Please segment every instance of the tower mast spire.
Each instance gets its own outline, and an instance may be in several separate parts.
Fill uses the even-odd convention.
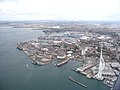
[[[99,64],[98,73],[96,76],[97,79],[99,80],[103,80],[102,73],[105,67],[105,61],[104,60],[102,51],[103,43],[101,45],[101,49],[100,60]]]

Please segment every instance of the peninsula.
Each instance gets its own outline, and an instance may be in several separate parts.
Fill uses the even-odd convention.
[[[90,27],[89,30],[85,30],[75,29],[76,28],[80,27],[78,23],[77,22],[78,26],[76,26],[76,23],[71,26],[71,23],[67,25],[64,23],[65,24],[64,28],[70,28],[68,29],[64,29],[63,31],[63,26],[62,27],[58,25],[52,25],[51,28],[44,29],[43,32],[47,33],[46,34],[45,36],[41,36],[36,40],[32,40],[24,42],[19,42],[17,43],[17,47],[18,49],[23,51],[27,56],[31,58],[33,64],[40,65],[45,65],[52,61],[56,61],[58,62],[54,65],[58,67],[59,67],[63,65],[72,60],[76,60],[83,63],[82,65],[74,69],[71,67],[75,72],[85,75],[88,78],[92,78],[100,80],[103,80],[103,83],[108,86],[112,88],[119,74],[120,68],[120,36],[119,27],[113,24],[107,24],[103,25],[96,23],[98,24],[93,24],[87,25],[89,24],[82,23],[82,25],[84,24],[85,26],[88,25],[87,27]],[[117,31],[111,31],[115,28],[115,26]],[[98,31],[102,28],[104,30],[100,31]],[[90,28],[92,29],[94,30],[90,30]]]

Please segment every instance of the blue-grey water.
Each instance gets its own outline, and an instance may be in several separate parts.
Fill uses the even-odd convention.
[[[80,62],[71,61],[65,65],[64,65],[60,67],[54,67],[54,63],[56,62],[52,62],[47,65],[43,66],[38,66],[31,64],[31,59],[24,54],[23,52],[16,49],[16,43],[22,41],[27,41],[33,39],[37,39],[37,37],[45,34],[41,31],[37,30],[24,29],[14,28],[0,28],[0,90],[110,90],[107,86],[103,85],[101,81],[94,80],[92,79],[88,79],[84,76],[77,73],[71,70],[71,67],[74,66],[78,65],[79,67]],[[69,75],[70,76],[75,78],[79,81],[83,83],[89,87],[87,88],[85,88],[78,85],[68,80]]]

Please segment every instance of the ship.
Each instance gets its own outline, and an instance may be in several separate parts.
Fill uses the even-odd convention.
[[[87,88],[87,86],[79,82],[71,77],[68,77],[68,79],[79,85],[80,85],[85,88]]]

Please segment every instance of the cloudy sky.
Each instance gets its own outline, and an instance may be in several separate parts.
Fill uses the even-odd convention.
[[[120,0],[0,0],[0,19],[1,21],[8,20],[119,20],[120,22]]]

